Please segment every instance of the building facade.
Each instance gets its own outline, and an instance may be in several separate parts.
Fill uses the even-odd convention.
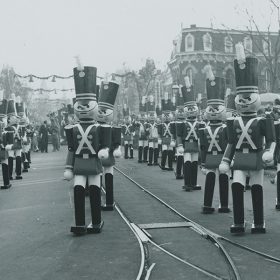
[[[268,39],[265,32],[257,32],[248,34],[248,31],[234,31],[217,29],[200,27],[196,27],[196,25],[192,25],[188,28],[183,28],[179,36],[173,42],[173,49],[170,61],[168,63],[172,75],[173,83],[183,83],[185,76],[189,76],[190,80],[194,87],[195,92],[203,97],[206,94],[205,83],[206,76],[204,72],[205,65],[210,64],[215,75],[226,79],[226,87],[235,92],[235,79],[233,63],[235,56],[235,44],[239,42],[243,43],[246,55],[251,55],[256,56],[259,60],[259,86],[260,92],[269,92],[271,89],[271,75],[264,55],[272,56],[274,51],[273,47],[279,35],[278,33],[270,33]]]

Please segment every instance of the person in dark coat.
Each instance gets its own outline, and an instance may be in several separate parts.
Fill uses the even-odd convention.
[[[44,152],[46,152],[47,154],[48,150],[48,132],[47,121],[43,121],[45,122],[41,125],[39,132],[40,139],[41,141],[39,142],[41,142],[40,146],[42,154]]]

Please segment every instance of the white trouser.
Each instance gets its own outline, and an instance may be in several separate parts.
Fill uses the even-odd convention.
[[[198,161],[198,153],[184,153],[184,162],[190,161],[191,162]]]
[[[262,169],[260,170],[255,170],[251,171],[243,170],[234,170],[233,173],[233,183],[239,183],[243,185],[244,187],[246,184],[246,177],[249,177],[250,179],[250,185],[258,184],[262,186],[263,186],[264,174],[264,170]]]
[[[100,187],[100,174],[98,175],[87,175],[89,176],[83,175],[75,175],[74,178],[74,186],[79,185],[84,187],[85,189],[87,180],[88,178],[88,185],[94,185]]]

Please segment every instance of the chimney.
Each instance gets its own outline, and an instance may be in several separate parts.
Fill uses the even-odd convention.
[[[193,29],[196,28],[196,24],[191,24],[190,27],[191,28]]]

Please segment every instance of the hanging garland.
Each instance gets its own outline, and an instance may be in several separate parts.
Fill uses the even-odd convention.
[[[70,92],[74,91],[74,88],[66,89],[48,89],[38,88],[36,89],[32,89],[32,91],[37,92],[43,93],[44,92],[49,92],[47,93],[54,92],[56,95],[59,90],[61,92],[72,91]]]

